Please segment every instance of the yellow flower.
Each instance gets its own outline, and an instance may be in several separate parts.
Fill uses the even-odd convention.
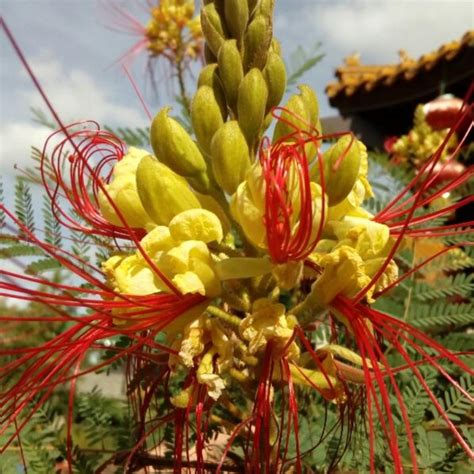
[[[248,171],[245,180],[238,187],[231,200],[231,212],[235,220],[239,223],[250,242],[260,249],[268,249],[268,232],[269,223],[265,223],[266,206],[278,205],[274,203],[268,203],[266,197],[266,185],[261,164],[257,162]],[[297,164],[293,163],[288,172],[285,183],[279,183],[289,196],[288,203],[283,204],[291,209],[289,228],[287,237],[291,239],[297,232],[300,222],[302,208],[300,189],[300,179],[297,168]],[[315,238],[321,224],[322,206],[322,190],[319,184],[310,181],[309,187],[312,209],[312,221],[310,230],[311,234],[308,237],[308,245]]]
[[[137,189],[136,178],[137,167],[143,157],[150,155],[148,151],[130,147],[127,154],[118,162],[114,166],[112,178],[109,184],[105,185],[105,190],[116,206],[129,226],[133,228],[147,228],[153,225],[153,221],[144,208],[139,197]],[[124,226],[123,222],[106,196],[103,191],[99,191],[98,200],[101,212],[105,219],[113,225]]]
[[[330,227],[338,240],[338,245],[349,245],[355,249],[364,260],[381,256],[383,252],[387,249],[390,239],[390,231],[389,227],[383,224],[375,222],[371,220],[359,217],[346,216],[340,221],[332,221],[328,223],[328,227]]]
[[[356,295],[359,290],[363,288],[370,282],[370,277],[364,272],[364,261],[355,249],[346,245],[343,245],[326,255],[320,256],[314,253],[311,257],[323,269],[323,273],[313,285],[310,297],[313,304],[320,306],[327,306],[337,295],[342,294],[349,297]]]
[[[151,18],[146,27],[146,37],[148,41],[147,47],[152,56],[156,56],[165,55],[169,60],[173,55],[177,55],[179,60],[184,59],[180,56],[185,55],[192,59],[196,58],[202,49],[203,41],[199,18],[194,16],[194,2],[190,0],[161,0],[158,6],[154,7],[150,10]]]
[[[289,359],[294,360],[298,358],[300,351],[296,343],[293,342],[287,347],[289,341],[293,335],[294,329],[297,324],[297,320],[294,316],[286,314],[285,306],[281,304],[275,303],[268,299],[262,298],[254,302],[252,309],[252,313],[241,321],[239,329],[240,333],[244,340],[248,341],[248,349],[250,354],[255,354],[265,349],[270,340],[273,344],[273,357],[278,358],[284,355],[288,356]]]
[[[225,387],[225,382],[221,376],[221,374],[233,366],[233,344],[218,320],[202,316],[190,324],[184,329],[182,340],[175,342],[174,347],[179,347],[179,360],[172,358],[170,362],[172,370],[179,361],[187,367],[194,367],[196,358],[198,364],[196,373],[198,382],[207,386],[209,396],[217,400]],[[205,348],[208,348],[205,353]]]
[[[147,256],[153,263],[176,287],[182,294],[197,293],[213,298],[220,293],[220,282],[215,272],[213,259],[206,243],[222,239],[222,229],[219,219],[209,211],[202,209],[193,209],[179,214],[172,219],[169,227],[157,226],[141,240],[141,244]],[[135,295],[147,295],[170,291],[166,283],[138,250],[134,255],[115,256],[104,263],[104,269],[115,289],[121,293]]]
[[[238,187],[231,200],[231,212],[234,218],[242,227],[248,239],[258,248],[266,248],[266,229],[264,224],[265,202],[265,183],[263,177],[262,167],[259,163],[255,163],[247,173],[246,178]]]

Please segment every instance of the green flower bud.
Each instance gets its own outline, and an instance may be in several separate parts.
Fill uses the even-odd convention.
[[[239,50],[238,51],[236,40],[227,40],[224,43],[218,54],[218,71],[224,90],[226,96],[227,104],[234,110],[237,102],[239,86],[243,78],[243,69],[242,62]]]
[[[207,173],[208,172],[202,172],[202,173],[193,177],[187,177],[186,179],[188,182],[195,190],[205,194],[209,192],[211,185],[210,179]]]
[[[263,71],[263,73],[268,89],[267,111],[279,104],[286,90],[286,68],[283,60],[276,52],[270,52],[268,58],[267,63]]]
[[[366,148],[363,144],[352,136],[348,135],[342,137],[323,154],[324,166],[324,176],[326,191],[328,198],[329,206],[333,206],[341,202],[350,193],[359,177],[362,159],[366,153]]]
[[[101,213],[106,220],[112,224],[123,227],[124,223],[123,218],[129,226],[135,228],[146,228],[153,223],[152,219],[146,212],[142,205],[137,191],[136,176],[137,168],[143,157],[150,155],[147,151],[138,149],[134,147],[130,147],[128,151],[121,160],[114,165],[112,177],[108,184],[104,184],[105,192],[101,189],[98,194],[98,202]],[[116,207],[121,215],[117,213]],[[110,200],[115,204],[113,206]]]
[[[252,147],[255,141],[260,135],[265,115],[265,111],[268,97],[268,91],[266,83],[262,73],[259,69],[253,67],[245,76],[239,88],[238,105],[238,114],[239,124],[245,136],[250,147]]]
[[[267,61],[268,53],[272,39],[272,27],[268,18],[263,15],[256,15],[249,25],[244,40],[245,49],[244,58],[244,63],[247,70],[256,67],[262,70]]]
[[[225,120],[227,116],[227,107],[224,92],[221,81],[218,75],[218,67],[216,63],[205,66],[202,70],[198,79],[198,88],[202,86],[208,86],[212,88],[216,99],[220,107],[223,120]]]
[[[224,123],[219,105],[216,99],[212,88],[208,86],[200,86],[193,99],[191,109],[191,118],[193,127],[199,144],[205,153],[209,155],[211,140],[215,133]]]
[[[249,19],[249,8],[247,2],[242,0],[225,0],[225,13],[226,23],[229,30],[233,38],[239,40],[242,38],[247,26]]]
[[[247,0],[248,8],[250,14],[253,14],[254,11],[259,1],[260,0]]]
[[[280,139],[289,135],[293,134],[298,130],[307,130],[310,120],[309,113],[301,96],[299,95],[292,95],[284,107],[285,111],[281,112],[281,119],[276,124],[273,136],[273,143]]]
[[[142,159],[137,169],[137,189],[142,204],[147,213],[157,225],[168,225],[171,220],[177,215],[184,211],[201,207],[198,199],[193,193],[184,179],[179,176],[166,166],[151,156],[147,156]]]
[[[314,91],[310,86],[305,85],[301,85],[297,87],[300,91],[300,95],[304,103],[306,109],[308,113],[310,122],[312,126],[314,126],[321,134],[321,123],[319,117],[319,103],[316,95]]]
[[[212,165],[215,179],[221,188],[229,194],[233,194],[236,190],[238,186],[245,178],[246,173],[250,166],[250,157],[248,145],[237,121],[229,121],[222,126],[215,134],[211,144]]]
[[[217,61],[217,55],[214,54],[209,47],[207,43],[205,43],[204,48],[204,56],[206,64],[210,64],[218,62]]]
[[[202,30],[208,45],[213,54],[217,55],[219,50],[223,43],[225,36],[224,29],[221,18],[213,3],[210,3],[201,10],[201,22]]]
[[[275,38],[273,38],[272,41],[270,49],[270,51],[274,52],[280,56],[281,58],[282,54],[282,50],[280,42]]]
[[[275,4],[275,0],[260,0],[256,9],[255,15],[263,15],[269,19],[273,18],[273,13]]]
[[[273,137],[274,141],[295,133],[299,130],[313,134],[315,127],[321,134],[321,126],[319,118],[319,105],[315,93],[308,85],[299,86],[300,94],[291,96],[285,107],[290,113],[284,111],[281,115],[282,119],[276,125]],[[309,162],[316,156],[318,146],[313,143],[308,143],[305,147],[306,155]]]
[[[159,112],[154,119],[151,126],[151,143],[156,156],[174,171],[182,176],[199,178],[206,170],[206,164],[202,155],[197,146],[185,129],[175,120],[167,115],[170,109],[166,107]]]

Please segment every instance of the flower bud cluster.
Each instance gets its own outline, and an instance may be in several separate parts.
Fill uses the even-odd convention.
[[[310,311],[328,309],[339,295],[352,297],[369,285],[366,300],[372,302],[375,293],[392,283],[398,274],[393,260],[384,268],[381,276],[372,284],[371,280],[383,266],[393,243],[387,226],[374,222],[361,204],[373,194],[367,178],[368,166],[366,147],[351,135],[342,135],[323,153],[318,101],[312,88],[303,84],[277,115],[275,111],[286,89],[286,73],[277,42],[272,37],[272,1],[206,1],[200,17],[208,51],[208,64],[202,69],[191,107],[192,134],[164,107],[153,119],[149,139],[155,156],[133,149],[116,165],[100,199],[103,216],[111,222],[141,227],[145,233],[136,252],[113,255],[103,266],[111,285],[118,294],[150,295],[174,292],[183,295],[202,295],[204,303],[166,334],[178,355],[170,358],[169,365],[173,377],[190,370],[212,399],[219,400],[232,378],[249,387],[258,382],[264,360],[286,360],[288,369],[276,368],[271,376],[272,384],[287,381],[315,388],[328,399],[342,402],[344,397],[333,354],[318,352],[319,366],[295,340],[295,332]],[[171,399],[178,408],[195,402],[196,393],[185,387]],[[261,138],[272,117],[277,117],[272,140]],[[292,305],[287,307],[279,301],[283,293],[291,295]],[[304,291],[301,283],[311,281]]]
[[[396,162],[408,162],[417,167],[421,166],[423,162],[434,154],[438,150],[442,148],[441,161],[448,159],[459,143],[455,134],[451,135],[445,148],[441,146],[450,132],[449,128],[434,130],[426,120],[426,115],[424,106],[420,104],[415,110],[413,127],[408,134],[402,136],[394,143],[391,151],[396,158]]]
[[[194,2],[189,0],[161,0],[158,5],[150,8],[151,18],[145,28],[145,35],[147,39],[147,47],[152,57],[157,57],[162,56],[179,61],[185,58],[194,59],[198,58],[201,54],[203,45],[202,36],[202,32],[200,26],[199,17],[194,15],[195,11]]]

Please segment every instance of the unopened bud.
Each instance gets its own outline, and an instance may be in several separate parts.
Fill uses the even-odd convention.
[[[212,165],[215,179],[221,188],[230,195],[234,193],[239,185],[245,178],[247,172],[250,167],[250,158],[248,145],[237,121],[231,121],[224,124],[215,134],[211,145]]]
[[[227,104],[234,110],[237,102],[239,86],[243,78],[243,71],[242,60],[237,45],[236,40],[226,40],[219,52],[218,59],[218,71],[224,90],[226,96]]]
[[[201,86],[197,91],[192,102],[191,113],[192,124],[199,144],[201,148],[206,154],[210,154],[210,146],[212,138],[216,132],[224,123],[219,105],[216,99],[212,88],[208,86]]]
[[[249,7],[249,11],[251,15],[252,14],[257,6],[257,2],[258,4],[259,0],[247,0],[247,3]]]
[[[202,155],[197,146],[185,129],[175,120],[167,115],[171,108],[167,107],[162,109],[156,116],[153,121],[151,127],[151,143],[154,151],[159,160],[167,165],[174,171],[182,176],[191,177],[197,177],[206,172],[206,164]]]
[[[217,61],[217,55],[214,54],[209,47],[207,43],[205,43],[204,48],[204,55],[205,63],[208,64],[216,63]]]
[[[151,217],[147,214],[140,201],[137,189],[136,178],[137,168],[142,158],[150,154],[146,151],[130,147],[126,155],[119,161],[114,166],[112,177],[108,184],[104,184],[104,190],[101,189],[98,195],[98,201],[101,213],[106,220],[112,224],[123,227],[125,221],[127,225],[133,228],[144,228],[153,223]]]
[[[239,40],[242,38],[247,26],[249,19],[249,8],[247,2],[244,0],[226,0],[224,6],[225,4],[225,15],[227,27],[231,34],[233,38]]]
[[[277,54],[281,57],[282,53],[282,50],[280,42],[275,38],[273,38],[272,41],[271,45],[270,50],[271,51]]]
[[[171,220],[177,215],[184,211],[201,207],[198,199],[193,193],[184,179],[179,176],[166,166],[149,155],[141,160],[137,170],[137,188],[139,196],[143,206],[147,213],[157,225],[168,225]]]
[[[308,134],[313,136],[321,134],[321,126],[319,118],[319,105],[315,93],[308,85],[299,86],[300,94],[291,96],[285,107],[280,119],[275,128],[273,139],[275,141],[302,131],[303,138],[307,138]],[[310,142],[305,146],[306,156],[309,162],[316,156],[318,147],[316,143]]]
[[[268,89],[267,111],[268,111],[279,104],[286,90],[286,67],[281,57],[274,52],[270,52],[268,58],[267,63],[263,71],[264,76]]]
[[[221,18],[213,3],[209,3],[201,10],[201,20],[202,30],[206,40],[207,44],[214,55],[217,55],[224,41],[225,36],[224,29]]]
[[[319,117],[319,103],[316,95],[313,89],[309,86],[303,84],[298,87],[300,91],[300,95],[303,101],[309,117],[310,124],[317,129],[320,134],[321,132],[321,125]]]
[[[270,19],[273,17],[274,6],[275,4],[275,0],[260,0],[256,9],[256,15],[262,15]]]
[[[263,15],[256,15],[249,25],[244,40],[245,50],[244,59],[244,63],[247,70],[256,67],[262,70],[267,61],[268,53],[272,39],[272,27],[269,19]]]
[[[292,95],[289,99],[282,112],[281,117],[277,124],[276,124],[273,136],[273,143],[280,139],[292,135],[301,130],[308,130],[309,126],[310,118],[304,102],[300,95]]]
[[[239,88],[238,107],[238,118],[240,126],[245,136],[250,147],[252,147],[254,142],[262,131],[262,127],[265,115],[266,104],[268,97],[268,91],[266,83],[262,73],[259,69],[253,68],[244,78]]]
[[[247,0],[248,7],[250,15],[251,13],[252,15],[254,11],[259,1],[260,0]]]
[[[227,108],[225,96],[221,81],[218,74],[218,67],[216,63],[214,63],[206,66],[202,69],[198,79],[198,88],[202,86],[208,86],[212,88],[214,93],[215,98],[220,108],[223,120],[227,119]]]
[[[365,146],[351,135],[347,135],[342,137],[324,153],[323,157],[324,163],[324,176],[326,192],[328,197],[329,206],[333,206],[343,201],[353,188],[360,173],[360,168],[363,155],[367,153]]]

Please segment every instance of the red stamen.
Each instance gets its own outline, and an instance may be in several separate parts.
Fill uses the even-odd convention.
[[[325,197],[323,181],[322,185],[323,189],[321,199],[321,213],[319,226],[317,230],[313,228],[314,212],[314,204],[311,192],[309,167],[304,146],[311,142],[317,145],[318,138],[312,137],[303,139],[301,134],[296,134],[289,137],[285,137],[269,147],[267,141],[263,141],[260,151],[260,160],[265,181],[265,210],[264,221],[267,232],[267,241],[269,253],[275,263],[304,260],[314,249],[321,236],[324,220]],[[318,162],[321,170],[323,164],[319,153]],[[299,202],[295,202],[295,197],[299,195]]]

